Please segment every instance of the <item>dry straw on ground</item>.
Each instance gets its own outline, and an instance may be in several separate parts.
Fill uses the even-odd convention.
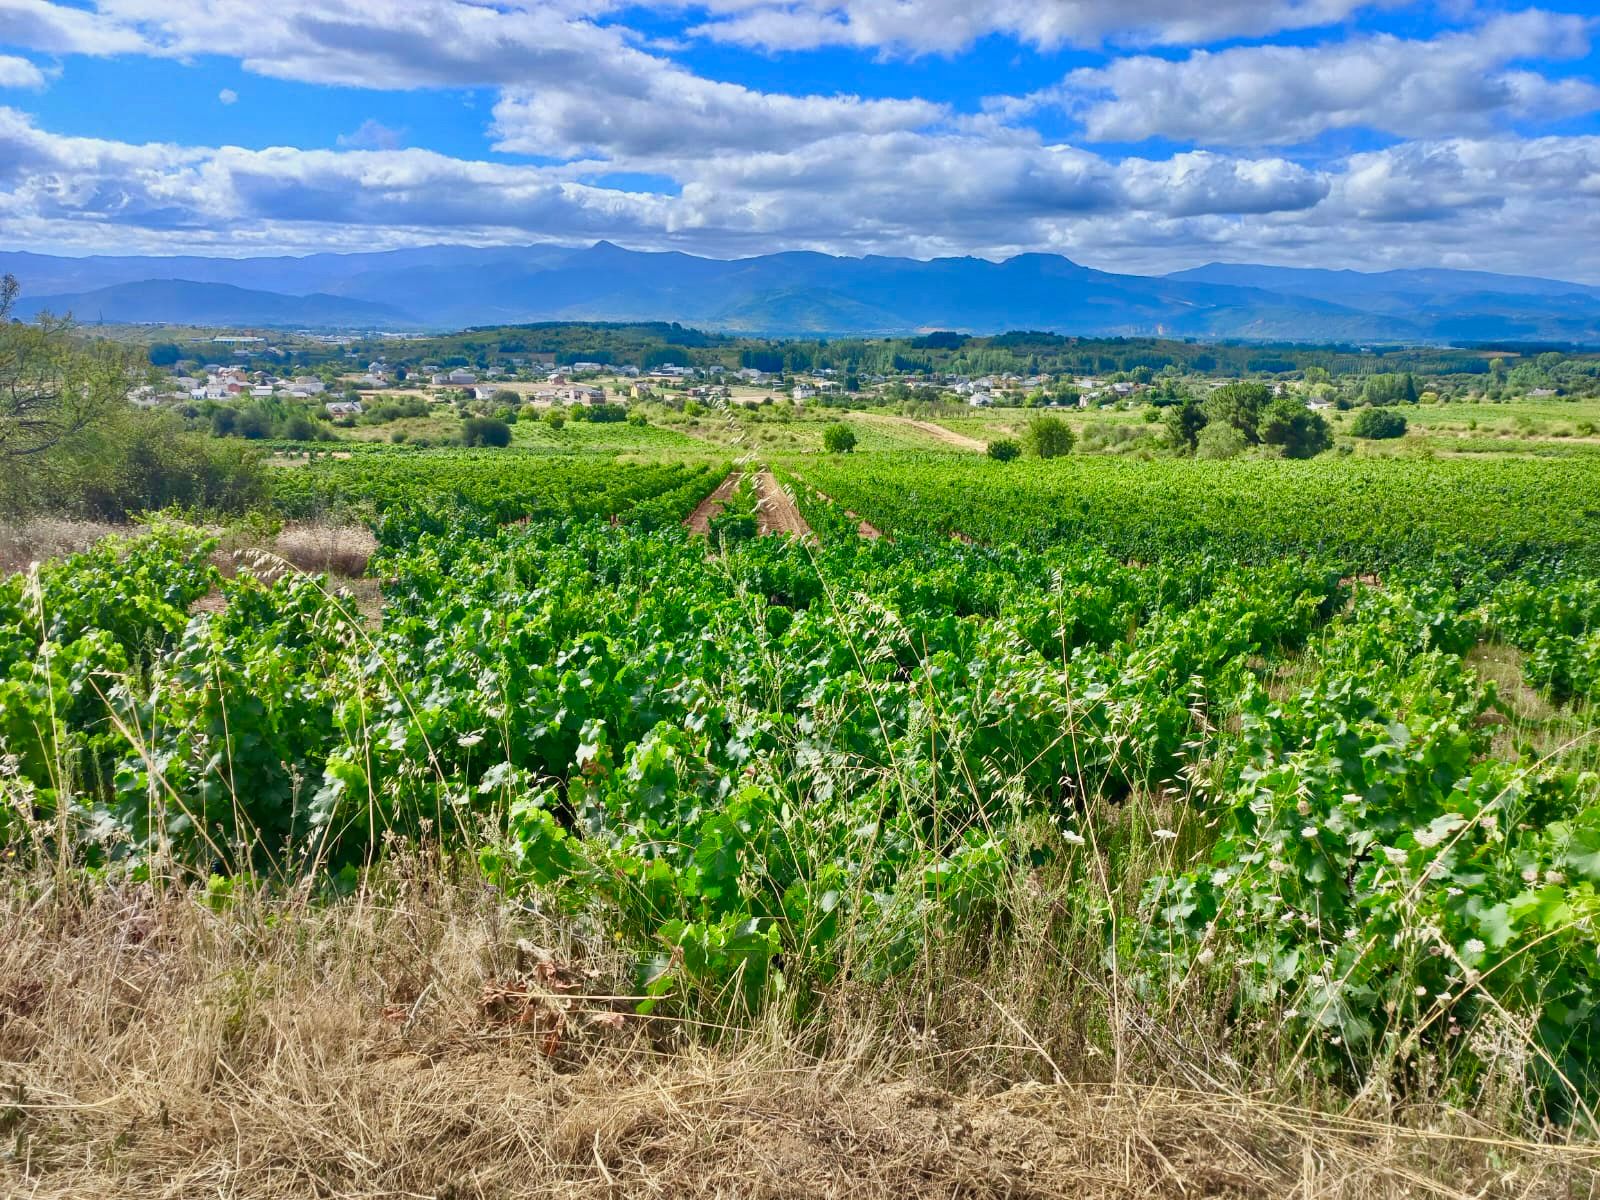
[[[611,997],[625,988],[620,964],[566,927],[506,908],[478,883],[414,868],[384,890],[323,906],[296,899],[207,902],[200,893],[47,881],[14,872],[0,909],[0,1195],[54,1200],[138,1197],[938,1197],[1566,1197],[1595,1194],[1600,1163],[1583,1147],[1522,1145],[1493,1135],[1459,1114],[1433,1114],[1422,1127],[1308,1112],[1255,1097],[1106,1081],[1065,1084],[962,1080],[949,1070],[950,1048],[920,1056],[879,1023],[836,1025],[818,1056],[771,1027],[709,1042],[664,1022],[647,1025]]]

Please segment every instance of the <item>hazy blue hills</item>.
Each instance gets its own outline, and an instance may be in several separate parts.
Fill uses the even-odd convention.
[[[413,319],[390,305],[325,294],[291,295],[221,284],[174,279],[128,281],[77,293],[22,297],[17,304],[18,316],[31,316],[45,310],[57,315],[70,314],[81,322],[145,323],[250,326],[373,327],[414,323]]]
[[[1157,277],[1100,272],[1056,255],[1025,254],[1000,262],[971,258],[914,259],[790,252],[724,261],[673,252],[638,252],[603,242],[587,247],[430,247],[384,252],[248,258],[102,256],[77,258],[0,252],[0,271],[16,274],[25,289],[22,311],[71,312],[78,320],[293,327],[434,328],[560,320],[671,320],[713,329],[783,335],[908,333],[938,328],[976,332],[1032,329],[1089,335],[1152,335],[1271,340],[1382,342],[1504,339],[1600,342],[1600,287],[1543,279],[1441,269],[1370,272],[1217,264]]]

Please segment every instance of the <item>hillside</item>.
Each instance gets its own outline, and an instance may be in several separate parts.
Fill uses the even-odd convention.
[[[438,329],[543,321],[679,321],[710,329],[777,335],[901,334],[937,328],[980,333],[1022,328],[1089,336],[1160,336],[1223,339],[1414,343],[1507,338],[1585,343],[1600,341],[1600,287],[1448,269],[1373,273],[1216,264],[1157,277],[1098,271],[1058,255],[1022,254],[1000,262],[968,257],[925,260],[874,256],[852,258],[797,251],[722,261],[675,252],[640,252],[601,242],[589,247],[433,247],[378,253],[244,259],[102,257],[73,259],[22,253],[0,254],[0,268],[24,282],[24,311],[71,310],[79,319],[236,325],[412,326]]]
[[[314,327],[385,327],[414,323],[414,319],[389,304],[324,294],[290,295],[223,284],[174,279],[129,281],[81,292],[23,297],[16,307],[19,315],[28,316],[43,312],[72,316],[85,323],[93,322]]]

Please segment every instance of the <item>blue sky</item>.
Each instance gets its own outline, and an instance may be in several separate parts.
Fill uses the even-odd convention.
[[[1437,265],[1600,279],[1600,6],[1286,0],[716,0],[643,6],[584,0],[539,4],[477,0],[0,0],[0,246],[63,253],[299,253],[441,243],[614,242],[727,256],[800,248],[919,256],[1055,251],[1101,268],[1159,272],[1216,260],[1365,269]]]

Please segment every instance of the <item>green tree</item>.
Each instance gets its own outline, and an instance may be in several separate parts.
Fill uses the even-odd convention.
[[[108,410],[124,403],[133,380],[130,366],[123,352],[112,346],[80,347],[74,344],[70,322],[45,316],[30,324],[9,319],[20,289],[14,276],[0,277],[0,463],[8,463],[7,471],[20,470],[19,461],[44,454],[87,429]]]
[[[1209,424],[1228,424],[1238,431],[1248,445],[1260,441],[1258,427],[1262,412],[1272,400],[1272,390],[1267,384],[1247,382],[1233,382],[1216,389],[1202,404]]]
[[[857,444],[856,434],[848,424],[840,422],[828,425],[823,432],[823,444],[826,452],[839,454],[852,452]]]
[[[1041,459],[1050,459],[1070,454],[1076,440],[1070,425],[1060,417],[1047,415],[1034,416],[1029,422],[1024,433],[1024,444],[1028,454]]]
[[[159,367],[171,367],[177,363],[181,355],[180,349],[176,344],[168,342],[159,342],[151,345],[148,351],[147,358],[151,365]]]
[[[1266,444],[1280,447],[1284,457],[1298,459],[1311,458],[1332,446],[1333,440],[1330,426],[1320,413],[1312,412],[1299,399],[1285,395],[1273,401],[1262,414],[1259,429],[1260,438]]]
[[[1192,452],[1196,447],[1199,435],[1209,422],[1202,403],[1192,397],[1166,408],[1163,418],[1163,422],[1169,442],[1175,449]]]

